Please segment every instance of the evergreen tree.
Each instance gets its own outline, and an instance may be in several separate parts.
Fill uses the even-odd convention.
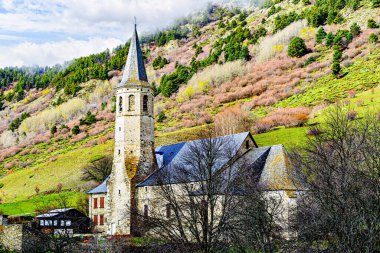
[[[307,53],[307,50],[306,45],[303,39],[299,37],[294,37],[291,41],[288,47],[288,55],[291,57],[301,57]]]
[[[322,26],[318,29],[316,36],[316,41],[318,44],[322,43],[323,39],[325,39],[327,34]]]
[[[360,26],[356,23],[353,23],[350,28],[350,31],[353,36],[354,37],[358,36],[360,34],[361,30]]]
[[[371,33],[368,39],[368,42],[374,44],[378,43],[379,40],[377,35],[373,33]]]
[[[337,77],[339,76],[341,69],[340,63],[338,62],[333,62],[331,69],[332,69],[333,74]]]
[[[75,136],[76,135],[80,133],[80,129],[78,125],[77,125],[72,128],[72,132]]]
[[[373,29],[374,28],[378,28],[379,27],[376,22],[376,21],[372,19],[368,19],[367,23],[367,27]]]
[[[334,36],[332,32],[329,32],[326,37],[326,46],[330,46],[332,45],[334,40]]]

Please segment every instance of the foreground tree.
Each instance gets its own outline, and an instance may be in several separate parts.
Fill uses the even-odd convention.
[[[232,138],[227,136],[212,139],[213,131],[207,131],[201,140],[189,143],[180,159],[174,162],[170,168],[162,169],[159,179],[159,186],[157,192],[157,202],[149,215],[141,214],[145,224],[152,234],[181,246],[187,250],[206,252],[224,252],[232,248],[239,249],[243,252],[250,249],[261,250],[265,252],[273,252],[275,233],[281,229],[275,223],[275,216],[280,210],[279,205],[281,197],[277,198],[275,202],[270,198],[266,197],[263,189],[258,183],[258,173],[252,168],[252,164],[240,157],[244,154],[237,153],[238,147]],[[272,208],[266,208],[273,204]]]
[[[298,227],[300,241],[306,244],[308,248],[312,245],[318,253],[325,247],[325,252],[377,252],[380,248],[380,185],[379,181],[380,165],[380,122],[375,116],[367,116],[359,120],[350,120],[342,108],[337,107],[329,112],[325,124],[320,127],[318,135],[309,138],[306,147],[293,155],[297,167],[308,190],[301,200],[298,208],[299,212]]]

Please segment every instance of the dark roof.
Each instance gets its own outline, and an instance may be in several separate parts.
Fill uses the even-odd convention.
[[[61,209],[56,209],[52,210],[47,213],[36,216],[36,218],[47,218],[54,217],[71,210],[76,210],[73,208],[63,208]]]
[[[136,26],[135,27],[130,46],[123,74],[122,81],[119,83],[118,88],[121,87],[126,86],[129,84],[134,84],[132,85],[138,84],[140,80],[146,82],[148,81],[143,58],[142,51],[140,46]]]
[[[162,183],[179,183],[179,176],[177,175],[178,171],[174,166],[182,162],[181,159],[187,154],[188,154],[192,146],[202,145],[202,140],[193,140],[195,141],[184,142],[167,146],[158,147],[155,152],[163,155],[163,166],[154,172],[149,176],[142,182],[137,185],[137,187],[149,186],[158,185]],[[213,169],[216,171],[226,164],[230,159],[230,158],[234,156],[241,146],[246,138],[251,135],[249,132],[242,133],[224,136],[213,138],[213,140],[220,141],[220,143],[226,143],[230,149],[231,156],[226,155],[226,156],[218,160]],[[170,175],[170,178],[163,179],[166,175]],[[184,168],[184,167],[181,163],[181,167]],[[186,169],[191,171],[191,168]]]
[[[88,192],[89,194],[93,194],[106,193],[107,191],[107,181],[109,180],[110,176],[108,176],[102,183],[93,189]]]

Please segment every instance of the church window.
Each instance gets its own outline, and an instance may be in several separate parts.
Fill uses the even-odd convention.
[[[148,112],[148,97],[149,96],[145,95],[143,97],[143,112]]]
[[[121,192],[121,191],[119,190],[118,192],[120,196]]]
[[[134,95],[130,95],[129,98],[129,111],[134,111],[135,109],[135,97]]]
[[[98,208],[98,199],[96,198],[94,198],[94,208]]]
[[[104,225],[104,215],[102,214],[100,215],[99,216],[99,223],[100,225]]]
[[[144,217],[147,218],[149,214],[148,213],[148,205],[144,205]]]
[[[120,148],[118,151],[119,156],[121,153]]]
[[[94,224],[96,227],[98,224],[98,216],[96,215],[94,215],[94,220],[93,218]]]
[[[147,192],[148,188],[146,186],[145,188],[145,192]]]
[[[250,147],[249,141],[247,139],[246,144],[246,149],[249,149]]]
[[[171,208],[170,204],[167,204],[166,207],[166,218],[171,218]]]
[[[120,95],[119,100],[119,112],[122,112],[122,106],[123,108],[122,103],[122,98]]]

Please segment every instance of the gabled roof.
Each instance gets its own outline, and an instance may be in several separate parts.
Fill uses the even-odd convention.
[[[107,193],[107,181],[109,180],[110,176],[108,176],[102,183],[93,189],[88,192],[88,194],[94,194]]]
[[[48,218],[57,216],[70,210],[74,210],[74,208],[63,208],[61,209],[54,209],[50,211],[47,213],[36,216],[38,218]]]
[[[122,80],[119,84],[118,88],[126,86],[130,84],[137,85],[135,84],[140,84],[140,80],[146,82],[148,81],[144,63],[142,51],[140,46],[137,32],[136,25],[135,26],[134,32],[132,37],[126,62],[124,69]]]
[[[180,163],[182,158],[188,154],[189,154],[191,147],[202,145],[202,140],[193,140],[195,141],[184,142],[166,146],[156,148],[156,153],[163,154],[163,166],[154,172],[149,176],[142,182],[137,185],[137,187],[150,186],[157,185],[163,183],[170,183],[162,181],[165,176],[170,174],[170,178],[164,179],[164,181],[170,181],[171,183],[179,183],[179,176],[177,175],[178,171],[175,167]],[[218,142],[227,144],[226,148],[230,149],[231,156],[226,155],[226,156],[218,160],[218,162],[214,164],[213,170],[216,171],[225,165],[237,152],[245,140],[251,134],[248,132],[218,137],[211,139]],[[186,166],[181,165],[182,168]],[[189,167],[188,170],[192,170]]]

